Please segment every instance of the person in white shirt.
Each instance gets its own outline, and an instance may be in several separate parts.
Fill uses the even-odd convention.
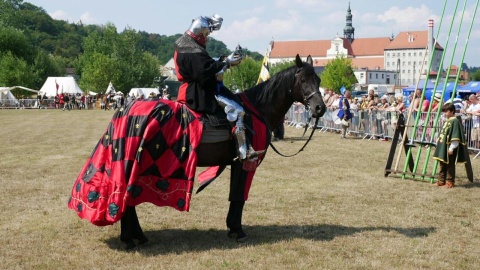
[[[471,94],[469,97],[470,105],[466,110],[465,114],[472,119],[471,128],[471,136],[470,140],[472,144],[471,146],[476,149],[478,149],[480,136],[480,104],[475,94]]]

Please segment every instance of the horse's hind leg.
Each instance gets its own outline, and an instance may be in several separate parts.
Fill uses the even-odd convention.
[[[133,240],[137,239],[140,245],[141,245],[149,241],[145,236],[141,228],[136,211],[135,207],[131,206],[127,206],[124,214],[121,220],[121,231],[120,240],[126,243],[127,245],[126,249],[128,250],[137,247]]]
[[[231,238],[236,237],[236,241],[239,242],[243,242],[247,239],[247,235],[245,233],[242,228],[242,219],[243,209],[245,202],[246,201],[231,201],[226,221],[228,229],[229,229],[227,235]]]

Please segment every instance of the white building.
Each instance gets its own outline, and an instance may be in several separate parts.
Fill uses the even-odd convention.
[[[284,61],[292,61],[297,53],[304,59],[311,54],[314,64],[317,70],[326,66],[329,61],[340,55],[350,59],[360,86],[365,87],[369,84],[393,84],[397,86],[406,86],[414,84],[420,78],[425,78],[431,60],[429,56],[434,44],[433,29],[433,20],[429,20],[428,30],[422,31],[413,31],[401,32],[395,37],[359,38],[354,38],[354,29],[352,25],[352,16],[349,4],[343,38],[337,36],[332,40],[288,41],[272,41],[270,55],[270,64],[275,64]],[[435,75],[443,68],[439,66],[444,49],[437,43],[434,49],[434,55],[430,72],[430,76]]]

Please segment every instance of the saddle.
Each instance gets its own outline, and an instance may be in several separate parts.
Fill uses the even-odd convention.
[[[216,143],[230,140],[232,139],[231,134],[232,124],[228,121],[224,112],[220,111],[213,114],[203,114],[200,120],[203,125],[203,131],[201,141],[201,143]]]

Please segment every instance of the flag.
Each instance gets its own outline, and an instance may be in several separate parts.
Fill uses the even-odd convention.
[[[259,84],[269,79],[270,77],[269,69],[268,64],[269,59],[268,54],[268,52],[266,52],[263,60],[258,80],[257,79],[257,84]]]

